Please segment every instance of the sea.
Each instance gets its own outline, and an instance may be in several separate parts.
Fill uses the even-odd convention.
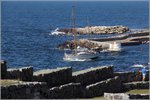
[[[74,36],[70,36],[64,35],[63,36],[57,35],[51,35],[50,33],[57,28],[66,28],[71,27],[71,22],[72,6],[76,7],[75,8],[75,27],[83,27],[87,26],[87,19],[88,17],[90,26],[108,26],[121,25],[129,27],[131,29],[145,29],[149,27],[149,8],[148,1],[77,1],[18,1],[2,1],[1,4],[1,60],[6,60],[8,68],[17,68],[29,66],[33,67],[34,71],[44,69],[51,69],[59,67],[72,67],[73,71],[76,71],[99,66],[105,66],[114,65],[114,71],[134,71],[138,69],[131,67],[132,65],[137,64],[147,64],[149,60],[149,45],[145,44],[130,46],[124,46],[122,52],[104,52],[99,54],[99,58],[97,60],[89,61],[81,61],[83,62],[78,61],[74,62],[64,61],[63,58],[65,50],[61,50],[57,48],[58,45],[66,41],[72,40]],[[99,38],[111,36],[112,35],[79,35],[76,39],[85,38]]]

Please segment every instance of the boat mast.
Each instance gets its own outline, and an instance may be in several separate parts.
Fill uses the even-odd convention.
[[[87,21],[88,29],[88,33],[90,36],[90,31],[89,26],[90,28],[89,23],[89,17],[87,17]]]
[[[74,10],[74,6],[72,6],[72,22],[73,30],[72,30],[74,34],[74,45],[75,53],[77,53],[77,49],[76,51],[77,46],[76,41],[76,34],[75,27],[75,23]]]

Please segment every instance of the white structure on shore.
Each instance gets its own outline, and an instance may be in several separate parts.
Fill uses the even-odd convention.
[[[121,51],[121,44],[119,43],[114,42],[111,44],[109,44],[109,48],[108,51]]]

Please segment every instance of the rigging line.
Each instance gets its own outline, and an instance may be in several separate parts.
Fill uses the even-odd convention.
[[[75,23],[75,19],[74,10],[74,6],[72,6],[72,22],[73,30],[72,30],[74,34],[74,43],[75,55],[77,52],[76,47],[77,49],[76,42],[76,36]]]

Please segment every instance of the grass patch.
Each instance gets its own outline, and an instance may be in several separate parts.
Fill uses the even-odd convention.
[[[149,94],[149,89],[136,89],[128,91],[125,93],[130,94]]]
[[[23,83],[21,82],[23,81],[17,80],[4,79],[5,80],[0,80],[0,85],[3,86],[7,86],[11,85]]]
[[[104,96],[99,96],[101,97],[95,97],[91,99],[100,100],[104,100]]]

